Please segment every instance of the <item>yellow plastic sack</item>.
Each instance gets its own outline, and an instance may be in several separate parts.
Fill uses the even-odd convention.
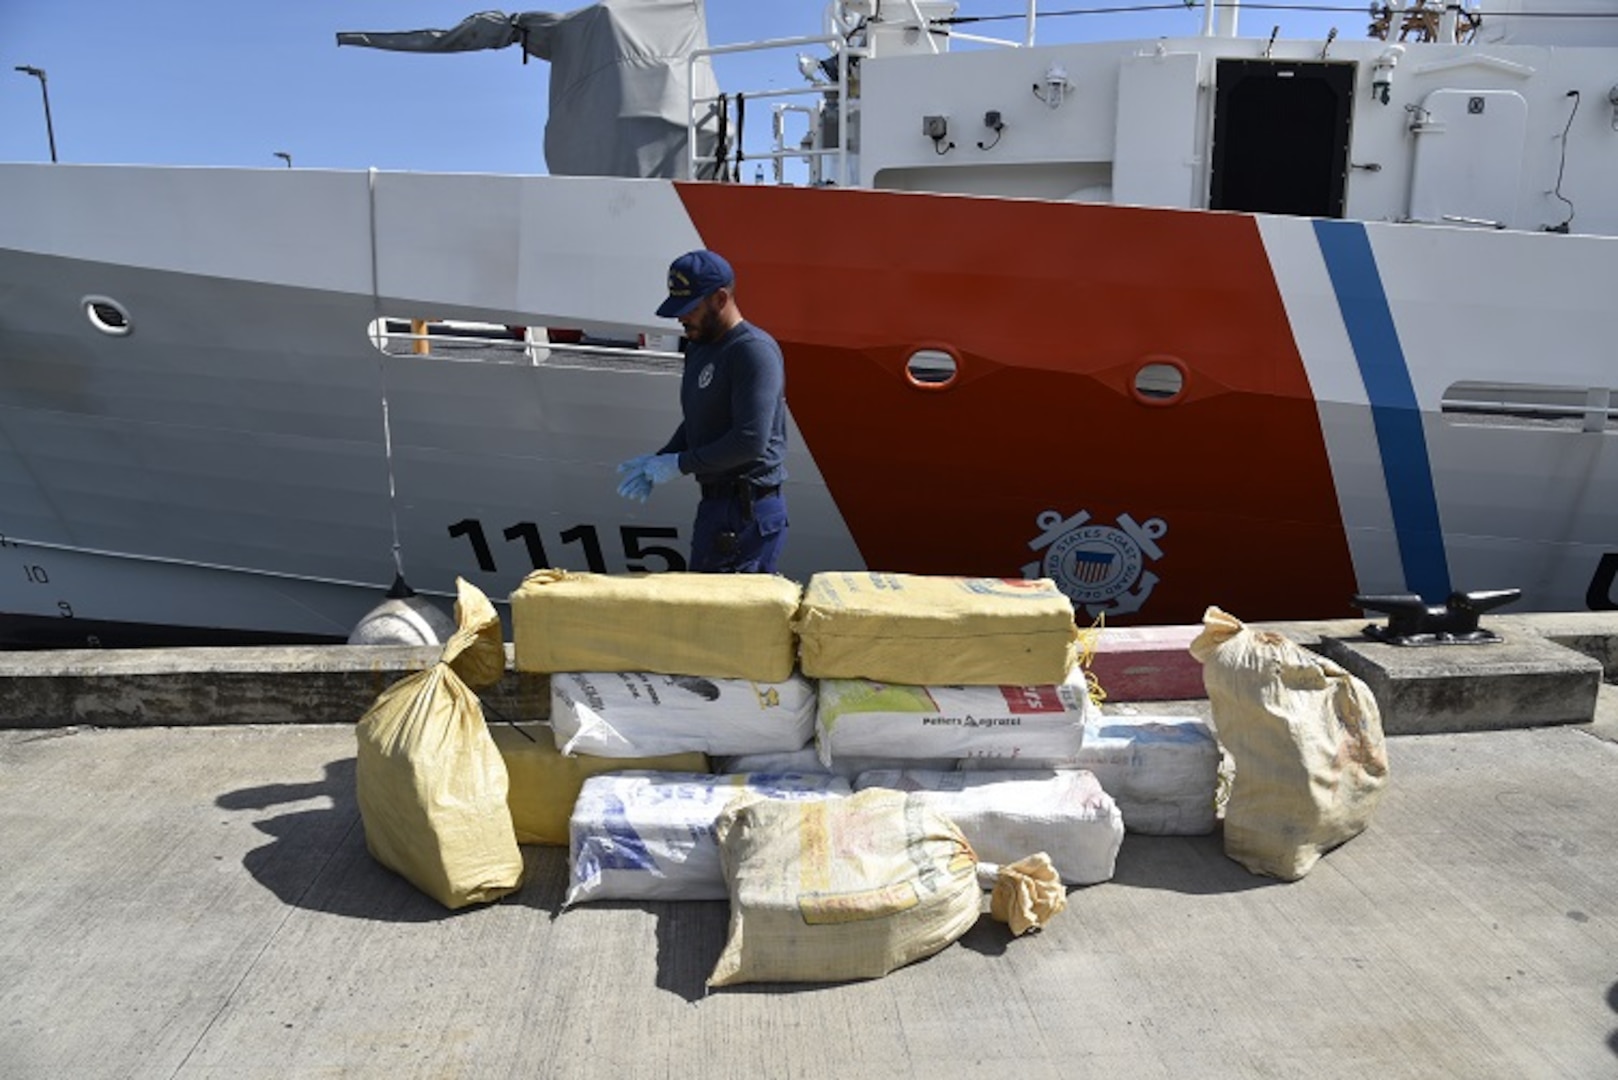
[[[1311,653],[1279,634],[1251,629],[1215,606],[1204,615],[1204,628],[1189,648],[1202,665],[1217,734],[1233,759],[1235,772],[1225,811],[1224,842],[1226,854],[1255,873],[1293,881],[1305,876],[1322,855],[1366,829],[1388,779],[1388,761],[1378,705],[1366,684],[1333,662]]]
[[[490,685],[501,677],[505,661],[498,614],[480,590],[458,578],[457,622],[460,628],[445,646],[438,664],[389,686],[357,725],[357,797],[368,849],[372,856],[451,909],[498,898],[519,888],[524,867],[507,805],[507,771],[488,729],[473,685]]]
[[[820,573],[811,578],[794,624],[798,636],[802,673],[813,678],[861,679],[922,686],[1059,684],[1065,681],[1077,661],[1079,637],[1071,603],[1050,579],[1022,580],[911,575],[861,571]]]
[[[711,770],[705,754],[692,752],[647,757],[611,758],[588,755],[564,755],[557,749],[550,725],[526,723],[515,725],[495,724],[489,729],[505,763],[509,778],[508,803],[518,843],[568,846],[570,839],[569,824],[574,805],[586,779],[601,773],[631,770],[692,773],[706,773]]]
[[[941,950],[964,934],[978,919],[982,901],[973,851],[956,826],[918,799],[890,790],[872,789],[845,798],[805,802],[759,799],[733,807],[720,817],[717,830],[731,908],[729,939],[707,983],[713,987],[752,982],[827,982],[874,978]]]
[[[791,621],[803,592],[798,584],[776,575],[677,573],[609,575],[543,569],[529,575],[511,597],[516,668],[532,672],[654,672],[663,674],[745,679],[763,683],[783,682],[793,674],[795,646]]]

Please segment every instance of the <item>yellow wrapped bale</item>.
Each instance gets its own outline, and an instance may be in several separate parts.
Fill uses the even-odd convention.
[[[838,799],[802,802],[763,798],[742,803],[720,816],[717,832],[731,905],[730,937],[707,983],[714,987],[753,982],[826,982],[875,978],[943,949],[971,928],[980,915],[982,900],[974,852],[956,825],[915,797],[879,788]]]
[[[507,771],[487,728],[474,687],[490,685],[504,673],[504,651],[498,614],[482,592],[460,579],[456,617],[460,628],[445,646],[438,664],[387,687],[357,725],[356,793],[368,851],[378,860],[451,909],[496,899],[520,887],[524,868],[507,805]]]
[[[650,770],[663,772],[708,773],[710,764],[704,754],[693,752],[634,758],[609,758],[590,755],[567,756],[556,748],[552,729],[546,724],[527,723],[516,725],[496,725],[489,729],[506,765],[509,777],[508,801],[517,843],[568,846],[570,817],[585,780],[602,773],[630,770]]]
[[[909,685],[1031,685],[1064,683],[1077,661],[1079,636],[1070,600],[1048,579],[1025,580],[911,575],[861,571],[820,573],[811,578],[795,621],[802,673],[813,678],[865,679]]]
[[[529,575],[511,597],[516,668],[527,672],[593,672],[636,671],[750,680],[765,683],[783,682],[791,676],[796,662],[792,620],[803,591],[797,583],[775,575],[674,573],[609,575],[543,569]]]

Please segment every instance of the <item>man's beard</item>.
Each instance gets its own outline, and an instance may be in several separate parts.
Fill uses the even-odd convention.
[[[685,335],[688,340],[694,343],[705,343],[717,340],[723,331],[718,311],[709,308],[696,321],[686,328]]]

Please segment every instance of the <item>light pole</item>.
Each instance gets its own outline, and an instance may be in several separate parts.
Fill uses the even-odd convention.
[[[54,164],[57,160],[57,156],[48,93],[46,73],[44,69],[28,65],[17,65],[14,70],[38,78],[41,87],[51,158]]]
[[[286,163],[286,167],[290,169],[292,166],[292,157],[289,152],[281,151],[274,151],[273,156],[281,159]]]

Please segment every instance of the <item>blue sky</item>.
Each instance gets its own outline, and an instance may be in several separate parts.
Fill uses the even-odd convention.
[[[534,59],[524,66],[518,49],[449,55],[414,55],[335,46],[336,31],[446,28],[485,7],[451,0],[73,0],[0,0],[0,161],[43,161],[49,158],[40,80],[12,70],[21,63],[45,69],[59,159],[68,162],[284,167],[274,152],[287,151],[296,167],[543,173],[542,137],[546,114],[548,65]],[[820,0],[707,0],[712,44],[819,33],[824,6]],[[1202,25],[1200,8],[1157,12],[1042,18],[1037,35],[1041,43],[1109,38],[1195,35]],[[1278,23],[1284,36],[1320,37],[1334,24],[1345,38],[1362,38],[1367,20],[1361,5],[1348,12],[1246,10],[1241,16],[1244,35],[1264,37]],[[718,74],[725,91],[802,86],[790,54],[776,52],[770,69],[721,58]],[[976,32],[1021,39],[1026,0],[965,0],[960,15],[1017,15],[1019,20],[971,27]],[[1113,0],[1042,0],[1041,12],[1117,6]],[[564,11],[585,5],[565,2],[533,9]]]

